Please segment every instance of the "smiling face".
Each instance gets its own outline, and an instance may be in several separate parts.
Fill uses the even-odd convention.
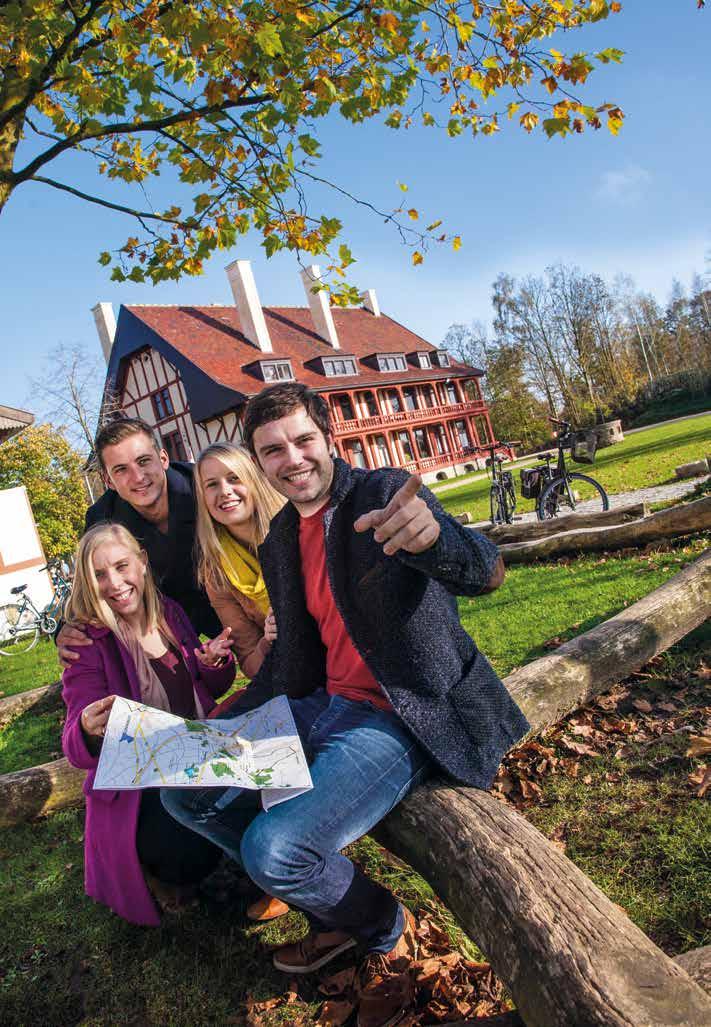
[[[153,519],[152,514],[159,515],[167,504],[167,484],[166,471],[170,460],[164,450],[157,451],[151,438],[143,432],[138,432],[113,445],[105,446],[100,455],[110,484],[121,497],[145,517]]]
[[[214,521],[226,527],[233,536],[241,540],[252,541],[255,509],[254,499],[248,486],[242,482],[237,474],[216,457],[207,456],[200,462],[199,471],[201,484],[207,510]]]
[[[92,564],[100,598],[104,600],[115,615],[131,622],[140,618],[143,614],[145,582],[147,560],[145,552],[135,553],[121,542],[108,540],[97,545],[92,557]]]
[[[332,440],[330,435],[325,436],[302,406],[297,406],[293,412],[279,419],[265,423],[254,431],[252,443],[257,461],[273,487],[293,503],[302,516],[308,516],[324,505],[329,496],[333,477],[333,462],[330,452]]]

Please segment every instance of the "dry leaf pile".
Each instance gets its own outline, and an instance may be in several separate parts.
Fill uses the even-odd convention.
[[[418,958],[409,968],[415,995],[413,1007],[399,1023],[399,1027],[424,1027],[463,1019],[497,1015],[508,1008],[501,983],[494,975],[489,964],[470,961],[453,949],[448,935],[428,918],[422,917],[416,927],[419,946]],[[351,966],[321,978],[317,988],[324,1000],[315,1023],[316,1027],[342,1027],[358,1009],[356,966]],[[292,981],[286,994],[258,1003],[248,998],[245,1018],[232,1021],[248,1027],[269,1027],[277,1021],[274,1014],[278,1014],[278,1022],[287,1023],[292,1027],[303,1027],[314,1023],[310,1009],[299,997],[298,988],[303,982]]]
[[[586,758],[611,755],[620,760],[642,754],[645,748],[683,735],[689,741],[684,756],[703,761],[688,774],[688,782],[697,797],[704,797],[711,789],[711,767],[707,758],[711,755],[711,707],[700,693],[699,684],[707,685],[711,678],[711,669],[702,661],[685,686],[662,691],[649,689],[646,683],[661,680],[653,674],[641,671],[560,722],[539,739],[534,739],[515,749],[504,761],[493,786],[494,794],[519,808],[525,808],[542,796],[541,779],[547,774],[563,774],[589,783],[592,778]],[[604,775],[608,781],[621,780],[622,774],[611,770]],[[563,640],[556,638],[545,644],[553,649]],[[657,657],[647,665],[653,669],[662,659]],[[649,768],[653,773],[656,763],[652,759]],[[669,759],[683,759],[672,755]]]

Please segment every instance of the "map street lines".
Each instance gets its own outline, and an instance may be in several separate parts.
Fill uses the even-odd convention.
[[[287,699],[280,695],[252,712],[229,719],[187,720],[122,697],[115,699],[107,725],[94,783],[94,789],[120,790],[153,787],[226,787],[240,789],[261,789],[264,808],[311,789],[312,785],[308,767]]]

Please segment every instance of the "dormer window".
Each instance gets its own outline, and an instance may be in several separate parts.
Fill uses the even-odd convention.
[[[355,359],[353,357],[337,358],[327,358],[322,358],[324,374],[327,376],[334,376],[357,375],[358,373]]]
[[[290,360],[271,360],[269,361],[260,361],[259,366],[261,370],[264,382],[294,381],[294,375]]]
[[[406,359],[404,354],[379,354],[376,355],[378,370],[391,372],[396,371],[402,371],[406,370]]]
[[[442,368],[446,368],[450,366],[450,357],[446,350],[442,349],[438,349],[429,354],[433,365]]]
[[[430,369],[432,365],[429,351],[415,351],[408,354],[408,359],[411,364],[420,369]]]

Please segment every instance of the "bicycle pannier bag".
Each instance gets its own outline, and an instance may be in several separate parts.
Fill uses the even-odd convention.
[[[595,460],[595,454],[597,446],[597,434],[592,430],[578,431],[574,436],[571,451],[571,455],[573,460],[578,463],[589,464],[593,464]]]
[[[542,483],[542,477],[540,468],[525,468],[520,471],[521,487],[521,493],[524,499],[534,499],[538,497],[541,491]]]

